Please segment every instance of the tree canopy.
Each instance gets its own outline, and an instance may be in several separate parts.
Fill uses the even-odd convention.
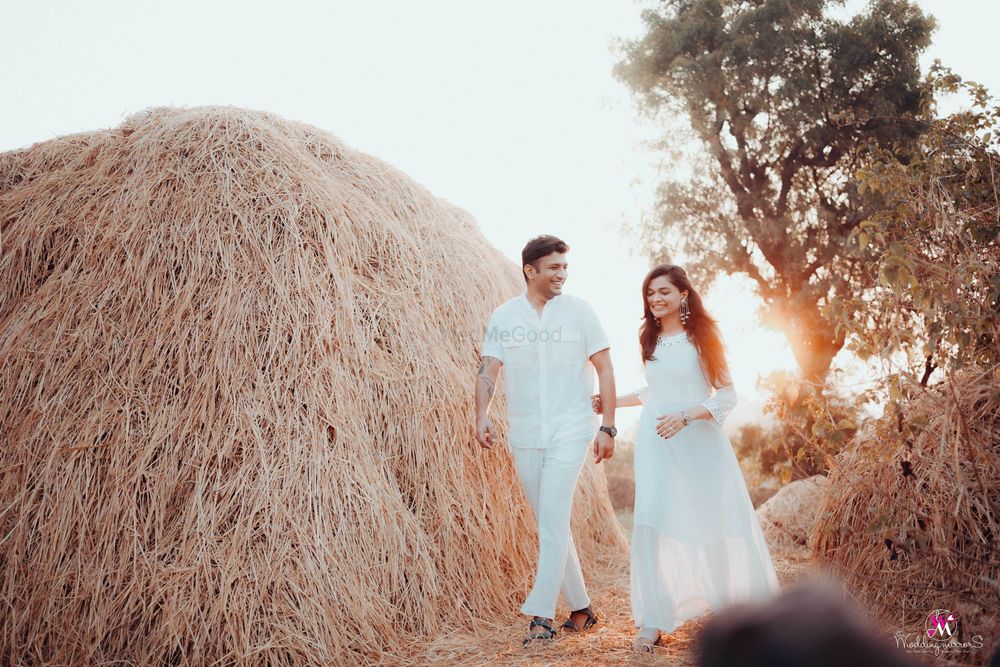
[[[764,303],[763,319],[785,330],[805,379],[822,381],[845,340],[845,329],[825,310],[832,302],[852,298],[875,283],[860,257],[854,232],[881,204],[878,197],[861,192],[852,177],[869,150],[887,151],[905,163],[921,133],[921,124],[906,121],[927,111],[934,99],[919,70],[918,57],[929,44],[935,22],[907,0],[872,0],[865,12],[843,20],[832,14],[842,2],[827,0],[666,0],[642,14],[647,28],[645,36],[626,43],[615,73],[631,87],[644,109],[652,115],[683,115],[702,149],[693,177],[672,177],[659,186],[656,218],[644,226],[643,236],[656,256],[682,251],[691,261],[688,269],[703,284],[720,271],[749,275]],[[670,136],[666,145],[682,141]]]

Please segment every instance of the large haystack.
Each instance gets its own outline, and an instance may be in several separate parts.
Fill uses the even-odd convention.
[[[535,553],[530,516],[503,448],[481,453],[473,438],[472,388],[481,336],[491,308],[523,288],[519,271],[486,242],[471,218],[376,159],[352,150],[325,132],[264,114],[222,108],[151,110],[112,130],[65,137],[0,156],[0,567],[2,571],[0,657],[8,664],[186,663],[321,664],[370,661],[406,662],[408,636],[515,610],[528,586]],[[576,522],[585,568],[620,558],[624,546],[599,471],[587,464]]]
[[[929,613],[942,608],[958,614],[965,642],[981,634],[986,647],[966,653],[946,653],[947,660],[983,664],[1000,637],[1000,560],[996,541],[1000,532],[1000,373],[992,371],[969,373],[927,391],[909,404],[902,421],[883,420],[870,440],[859,443],[838,457],[810,544],[821,558],[832,565],[872,613],[880,617],[887,632],[905,632],[915,642],[923,634]],[[898,445],[898,428],[907,422],[918,427],[918,434]]]

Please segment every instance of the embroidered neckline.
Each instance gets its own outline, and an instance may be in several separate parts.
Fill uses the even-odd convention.
[[[688,339],[688,333],[685,331],[669,336],[657,336],[657,346],[662,345],[672,345]]]

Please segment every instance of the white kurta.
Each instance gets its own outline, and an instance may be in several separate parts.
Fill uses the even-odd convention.
[[[737,400],[731,384],[713,393],[701,368],[696,348],[683,333],[660,339],[652,360],[645,364],[646,387],[637,393],[644,405],[640,419],[635,451],[635,505],[631,552],[631,598],[633,617],[636,627],[655,627],[668,634],[689,619],[734,602],[767,597],[779,591],[776,575],[737,460],[721,424]],[[696,420],[667,440],[655,431],[658,416],[692,408],[701,403],[713,414],[713,420]]]

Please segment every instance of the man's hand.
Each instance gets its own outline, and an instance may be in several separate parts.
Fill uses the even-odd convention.
[[[613,456],[615,443],[613,438],[607,433],[603,431],[598,431],[593,442],[593,448],[595,456],[595,464],[599,464],[602,460],[609,459]]]
[[[493,424],[487,415],[477,420],[477,426],[476,439],[483,448],[491,448],[493,443],[492,439],[493,435]]]
[[[681,430],[685,426],[683,418],[680,413],[657,416],[658,423],[656,427],[657,434],[666,439],[670,438]]]

